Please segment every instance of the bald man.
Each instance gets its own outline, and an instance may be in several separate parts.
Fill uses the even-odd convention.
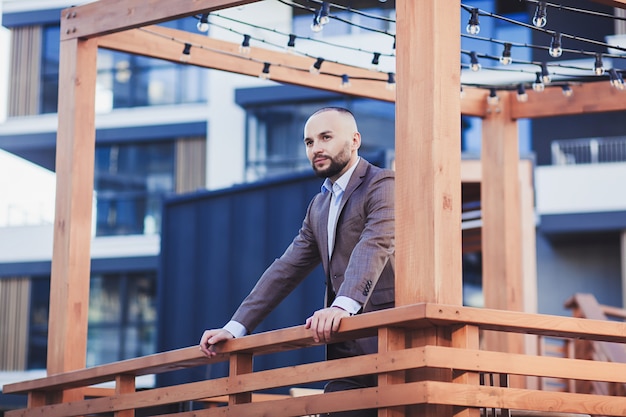
[[[315,173],[325,179],[320,193],[313,198],[307,210],[301,229],[283,255],[271,264],[225,326],[221,329],[205,330],[200,341],[200,348],[204,354],[210,357],[216,354],[211,346],[223,341],[248,334],[318,265],[322,263],[326,277],[325,307],[316,311],[306,319],[304,326],[311,331],[314,341],[328,343],[338,329],[342,318],[361,313],[394,307],[394,172],[374,166],[357,155],[362,141],[354,116],[349,110],[338,107],[324,107],[310,116],[304,127],[304,142],[307,156]],[[377,339],[372,337],[327,345],[327,359],[334,359],[377,352]],[[325,392],[376,386],[376,375],[329,381],[325,387]],[[335,417],[377,416],[376,410],[362,410],[330,414]]]

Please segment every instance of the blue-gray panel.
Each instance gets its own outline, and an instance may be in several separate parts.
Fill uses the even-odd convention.
[[[320,189],[321,179],[308,174],[211,192],[200,192],[172,198],[164,203],[161,243],[161,268],[159,276],[159,351],[174,349],[197,344],[203,330],[224,325],[267,267],[277,257],[281,255],[298,231],[310,200]],[[314,311],[322,307],[325,282],[322,270],[319,266],[303,283],[268,316],[255,332],[299,325]],[[266,369],[324,359],[323,347],[309,349],[277,355],[267,355],[255,359],[255,369]],[[159,385],[163,385],[226,375],[227,365],[221,364],[205,368],[173,373],[159,378]]]
[[[626,228],[626,211],[614,211],[610,212],[594,212],[545,215],[541,215],[540,220],[539,230],[543,233],[549,236],[556,236],[566,234],[612,232],[616,233],[620,232]]]

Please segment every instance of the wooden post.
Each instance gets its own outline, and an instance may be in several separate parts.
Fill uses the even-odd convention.
[[[490,105],[486,116],[483,120],[482,163],[483,169],[481,197],[482,217],[483,289],[486,308],[516,311],[524,311],[524,304],[522,262],[523,255],[522,240],[522,218],[520,198],[519,142],[517,122],[510,117],[509,92],[498,92],[499,100],[497,104]],[[522,353],[524,349],[523,335],[503,334],[488,332],[485,336],[485,349],[514,353]]]
[[[460,41],[458,25],[460,18],[460,2],[455,0],[396,0],[397,62],[396,133],[396,305],[401,306],[421,302],[429,302],[462,305],[461,229],[461,215],[460,70]],[[449,345],[451,339],[440,329],[433,328],[413,332],[407,336],[407,346]],[[452,407],[425,404],[406,408],[406,416],[426,417],[452,415]],[[407,381],[428,380],[451,380],[451,373],[429,369],[415,372],[407,372]]]
[[[239,353],[230,355],[229,376],[232,377],[239,375],[251,373],[253,370],[253,355],[246,353]],[[228,405],[232,405],[248,403],[252,402],[252,392],[244,392],[240,393],[229,395]]]
[[[424,301],[462,305],[461,230],[461,179],[460,174],[461,154],[460,131],[460,42],[458,25],[450,22],[460,22],[460,2],[455,0],[434,0],[424,1],[398,0],[396,4],[397,14],[397,65],[396,136],[396,304],[400,306]]]
[[[52,374],[84,368],[86,361],[86,351],[90,266],[90,249],[94,168],[95,136],[94,120],[97,41],[73,39],[61,42],[60,49],[58,128],[56,155],[56,205],[51,279],[47,366],[48,374]],[[74,390],[64,393],[62,401],[78,398],[82,395]]]

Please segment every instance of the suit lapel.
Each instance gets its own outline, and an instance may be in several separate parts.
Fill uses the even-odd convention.
[[[346,203],[349,199],[352,193],[362,184],[368,168],[368,164],[362,157],[358,163],[358,164],[349,181],[341,201],[337,216],[338,220],[338,224],[344,207]]]
[[[329,254],[328,247],[328,232],[327,227],[328,221],[331,196],[331,192],[326,192],[322,195],[321,208],[321,214],[319,223],[317,225],[317,236],[320,236],[318,244],[321,249],[321,255],[323,266],[325,271],[328,271]]]

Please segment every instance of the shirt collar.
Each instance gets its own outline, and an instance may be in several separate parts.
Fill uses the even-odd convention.
[[[356,163],[347,171],[333,183],[329,178],[326,178],[321,188],[322,193],[331,192],[335,189],[335,190],[339,189],[343,193],[347,187],[348,183],[360,160],[359,156]]]

